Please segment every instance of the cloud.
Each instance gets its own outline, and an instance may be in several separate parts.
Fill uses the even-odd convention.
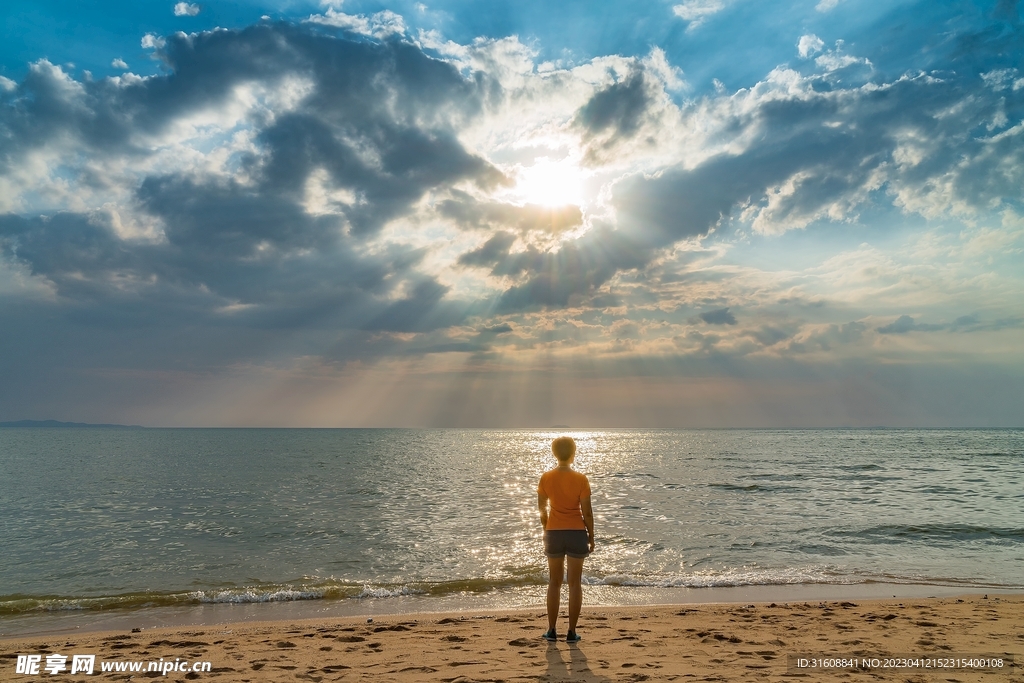
[[[618,273],[641,267],[677,241],[706,236],[728,221],[742,220],[766,235],[801,228],[817,220],[849,221],[861,205],[890,195],[902,209],[927,215],[954,204],[964,211],[1000,202],[1024,176],[1014,128],[965,140],[960,130],[990,118],[999,103],[972,95],[966,77],[905,76],[891,82],[835,87],[827,72],[804,76],[779,68],[751,89],[707,98],[681,110],[666,97],[664,79],[654,77],[642,60],[613,63],[615,67],[523,77],[504,70],[499,77],[426,55],[418,46],[399,41],[361,42],[323,34],[311,23],[305,27],[259,25],[248,29],[148,39],[175,77],[78,83],[52,64],[38,62],[24,85],[35,94],[8,106],[3,124],[17,142],[4,153],[9,170],[50,140],[71,139],[97,158],[114,160],[158,141],[201,112],[239,110],[225,130],[237,140],[214,177],[204,178],[197,169],[146,171],[130,195],[168,236],[192,235],[232,243],[220,229],[206,232],[200,216],[182,213],[192,205],[212,213],[221,201],[232,207],[245,196],[287,198],[353,237],[370,238],[391,221],[414,214],[428,193],[435,193],[433,211],[464,229],[557,235],[589,225],[580,206],[547,208],[513,205],[487,196],[495,188],[507,186],[510,176],[462,142],[469,122],[500,120],[507,108],[522,121],[526,94],[546,106],[559,100],[537,94],[574,92],[578,104],[562,110],[563,133],[577,136],[593,169],[629,162],[656,164],[607,179],[606,205],[615,214],[560,243],[539,243],[491,263],[496,272],[529,277],[567,257],[590,274],[545,285],[513,282],[503,302],[523,301],[523,291],[562,293],[541,298],[555,303],[591,294]],[[237,229],[239,255],[275,240]],[[820,40],[805,35],[800,48],[809,55]],[[936,117],[929,112],[959,106],[956,117]],[[236,174],[247,181],[232,185],[224,179]],[[275,102],[273,93],[290,93],[287,101]]]
[[[689,22],[687,30],[694,30],[704,23],[708,18],[722,10],[725,6],[722,0],[687,0],[681,4],[673,6],[673,13],[685,21]]]
[[[474,266],[493,267],[507,258],[511,247],[515,243],[516,237],[512,233],[498,232],[477,249],[463,254],[458,258],[458,263],[465,266]]]
[[[1020,317],[1015,317],[999,318],[987,321],[981,319],[981,317],[975,314],[961,316],[955,319],[949,329],[956,332],[987,332],[1021,328],[1024,324],[1024,318]]]
[[[163,48],[166,43],[165,39],[152,33],[148,33],[143,36],[140,42],[142,48],[147,49],[158,49]]]
[[[614,83],[596,93],[577,111],[574,124],[582,130],[587,147],[584,159],[588,164],[599,165],[618,147],[635,137],[642,127],[652,119],[651,109],[655,102],[654,85],[648,82],[644,71],[637,69],[622,80]]]
[[[197,4],[185,2],[179,2],[174,5],[173,11],[175,16],[197,16],[200,12],[200,6]]]
[[[123,59],[119,58],[115,58],[111,63],[111,67],[117,69],[121,69],[126,70],[129,68],[127,63]]]
[[[384,10],[368,16],[362,15],[350,15],[336,10],[329,6],[323,15],[311,15],[308,20],[313,23],[346,29],[356,33],[379,38],[405,34],[407,30],[403,17],[390,10]]]
[[[665,51],[655,45],[650,53],[642,62],[646,71],[660,79],[668,90],[680,90],[687,87],[682,69],[669,63]]]
[[[580,306],[620,271],[641,267],[646,264],[647,255],[629,241],[625,235],[606,226],[597,226],[575,241],[563,242],[557,251],[545,253],[532,248],[522,252],[506,252],[497,256],[492,272],[496,275],[524,276],[523,280],[504,291],[498,299],[495,310],[501,313]]]
[[[737,321],[735,317],[730,311],[728,307],[705,312],[700,314],[699,318],[709,325],[736,325]]]
[[[438,203],[437,209],[440,214],[455,221],[460,227],[483,229],[514,229],[524,232],[538,232],[550,234],[558,234],[581,225],[583,218],[582,212],[578,206],[548,207],[528,204],[520,206],[503,202],[489,201],[478,201],[465,193],[457,192],[453,198],[444,200]]]
[[[830,351],[837,348],[855,343],[860,340],[868,328],[865,324],[859,321],[853,321],[842,324],[811,325],[803,332],[794,336],[788,345],[787,350],[797,352],[809,352],[817,350]]]
[[[955,327],[962,327],[971,326],[976,324],[980,321],[976,315],[964,315],[966,316],[961,316],[955,319],[953,325]]]
[[[823,50],[824,48],[824,42],[814,34],[807,34],[800,37],[798,44],[798,53],[800,57],[805,59]]]
[[[922,331],[927,332],[945,329],[942,325],[916,323],[913,318],[907,315],[902,315],[891,323],[877,328],[875,330],[881,334],[905,334],[912,331]]]
[[[686,367],[696,359],[797,358],[814,362],[869,355],[878,335],[904,335],[907,344],[955,344],[967,335],[915,335],[937,330],[1015,334],[1021,320],[1000,269],[1020,244],[1015,206],[1024,177],[1022,90],[1010,66],[885,75],[809,33],[799,38],[800,72],[782,65],[742,90],[676,94],[685,84],[660,50],[639,58],[604,56],[566,66],[537,64],[536,50],[514,38],[457,44],[432,35],[413,38],[394,16],[347,16],[333,6],[306,22],[143,38],[162,68],[156,75],[83,79],[45,60],[34,62],[20,83],[0,81],[0,262],[0,310],[48,339],[75,337],[86,327],[123,332],[113,340],[98,331],[80,351],[94,369],[119,365],[165,373],[170,368],[290,367],[289,362],[336,369],[393,360],[486,368],[613,358]],[[832,260],[832,251],[937,218],[948,227],[958,260],[998,260],[957,297],[954,313],[933,302],[950,293],[931,284],[952,281],[935,260],[903,268],[870,244]],[[541,159],[554,159],[586,187],[577,203],[556,207],[517,202],[521,171]],[[32,355],[31,333],[19,331],[20,358],[59,354],[57,349]],[[815,247],[774,256],[800,242],[799,230],[813,232]],[[971,53],[996,49],[981,36]],[[691,27],[711,14],[691,13]]]
[[[0,217],[0,242],[8,259],[27,266],[32,275],[52,283],[61,298],[114,307],[144,305],[173,319],[188,310],[194,319],[279,320],[307,315],[334,316],[336,325],[353,329],[428,329],[455,324],[466,315],[459,305],[440,302],[448,290],[431,276],[416,273],[416,251],[400,245],[367,245],[388,221],[408,213],[426,192],[462,183],[487,187],[504,177],[491,164],[463,148],[453,130],[480,109],[476,85],[443,62],[432,59],[410,45],[355,42],[294,27],[257,26],[245,30],[170,36],[159,54],[175,75],[123,84],[112,80],[78,83],[48,62],[34,65],[24,85],[33,95],[5,107],[3,129],[18,132],[19,145],[4,151],[4,168],[13,172],[24,158],[57,138],[90,155],[93,165],[139,163],[141,140],[161,141],[181,130],[181,121],[218,107],[234,107],[239,87],[249,94],[254,77],[274,87],[300,74],[311,82],[291,102],[253,101],[254,110],[229,124],[224,168],[142,166],[119,211],[57,211],[26,218],[10,214]],[[306,187],[315,175],[329,190],[349,199],[323,213],[308,210]],[[124,238],[118,216],[153,222],[157,231],[146,238]],[[232,134],[247,142],[231,153]]]
[[[856,57],[842,53],[842,42],[840,41],[837,45],[836,49],[827,51],[816,58],[814,63],[827,72],[834,72],[854,66],[863,66],[869,68],[873,67],[869,59]]]

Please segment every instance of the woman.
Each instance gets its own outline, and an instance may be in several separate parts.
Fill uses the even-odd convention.
[[[547,593],[547,613],[549,630],[542,637],[549,641],[557,641],[556,624],[559,609],[565,559],[568,555],[569,619],[566,642],[577,642],[581,639],[576,633],[576,627],[582,604],[582,590],[581,581],[584,558],[594,550],[594,523],[589,482],[586,476],[571,469],[577,446],[571,437],[560,437],[552,440],[551,449],[559,465],[542,475],[538,487],[538,504],[541,522],[544,529],[544,545],[549,567],[549,583]]]

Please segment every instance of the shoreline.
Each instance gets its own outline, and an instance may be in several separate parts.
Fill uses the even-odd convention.
[[[440,597],[413,595],[378,598],[316,599],[242,603],[211,603],[126,609],[57,611],[0,617],[0,641],[24,638],[138,629],[175,628],[206,628],[232,624],[314,619],[399,618],[411,615],[489,613],[544,609],[544,587],[531,587],[475,594],[458,594]],[[584,586],[584,610],[719,604],[929,598],[952,598],[977,595],[1003,596],[1024,595],[1024,589],[929,584],[872,582],[853,584],[790,584],[687,588],[664,588],[592,585]]]
[[[868,662],[872,679],[900,681],[954,680],[961,681],[1021,680],[1024,645],[1024,593],[960,595],[877,599],[701,603],[668,605],[584,606],[579,629],[583,639],[579,644],[547,643],[540,638],[544,622],[544,608],[390,614],[376,617],[351,616],[242,621],[195,627],[160,627],[133,632],[129,629],[40,635],[0,640],[0,670],[6,679],[23,680],[14,673],[16,656],[94,654],[97,662],[210,662],[211,670],[201,673],[171,671],[169,680],[215,679],[223,683],[302,679],[320,681],[364,679],[398,681],[583,681],[591,683],[656,680],[763,680],[781,676],[825,680],[865,672],[863,668],[841,666],[828,670],[795,671],[798,658]],[[942,662],[943,670],[922,671],[922,661],[886,666],[909,656]],[[91,680],[77,673],[71,680]],[[564,634],[564,613],[558,629]]]

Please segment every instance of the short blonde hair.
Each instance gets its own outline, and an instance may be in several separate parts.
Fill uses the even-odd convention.
[[[575,441],[570,436],[562,436],[554,439],[551,444],[551,449],[556,459],[560,462],[567,462],[575,455],[576,449]]]

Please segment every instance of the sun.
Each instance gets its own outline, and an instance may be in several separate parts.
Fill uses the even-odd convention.
[[[583,173],[576,163],[569,157],[557,162],[545,157],[535,158],[533,165],[521,168],[517,174],[517,181],[513,191],[516,197],[526,203],[552,207],[570,205],[581,205],[584,200],[584,182]]]

